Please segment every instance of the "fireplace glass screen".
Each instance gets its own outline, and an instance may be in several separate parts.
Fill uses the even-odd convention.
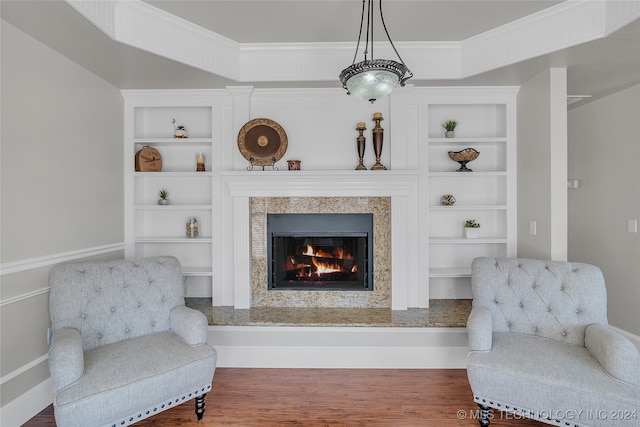
[[[372,229],[372,214],[269,214],[267,220],[269,271],[269,290],[373,290],[372,263]]]

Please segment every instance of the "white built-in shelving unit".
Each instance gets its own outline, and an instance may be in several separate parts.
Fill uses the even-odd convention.
[[[426,103],[422,109],[426,125],[426,139],[420,142],[424,175],[423,181],[428,189],[423,195],[427,209],[429,291],[431,298],[470,298],[471,261],[476,257],[485,256],[495,257],[516,256],[516,188],[515,93],[465,93],[464,88],[459,88],[447,96],[440,94],[425,97]],[[449,158],[448,151],[458,151],[472,147],[481,153],[477,159],[466,164],[473,172],[458,172],[460,165]],[[469,239],[464,237],[464,222],[470,218],[480,223],[479,238]],[[449,120],[455,120],[459,123],[454,138],[445,138],[442,124]],[[440,198],[446,194],[453,194],[457,202],[452,206],[442,206]]]
[[[190,93],[165,93],[138,91],[123,91],[125,105],[125,257],[132,258],[165,255],[174,255],[180,260],[187,283],[185,287],[187,297],[190,290],[211,295],[215,270],[216,248],[214,244],[219,226],[217,203],[220,197],[219,182],[217,175],[218,164],[215,160],[220,157],[220,141],[216,139],[216,119],[220,119],[219,101],[213,97]],[[134,155],[146,145],[158,150],[162,157],[162,170],[158,172],[135,172]],[[198,237],[187,237],[186,225],[190,217],[197,217],[199,229]],[[186,126],[188,138],[174,138],[172,119],[176,119],[175,125]],[[199,151],[205,155],[205,171],[196,171],[196,155]],[[169,194],[170,205],[157,204],[160,189],[166,189]]]
[[[410,177],[411,185],[400,195],[391,192],[396,228],[393,233],[394,259],[404,257],[392,270],[401,291],[394,290],[393,307],[426,307],[433,298],[470,298],[471,261],[478,256],[516,256],[516,87],[440,87],[436,88],[405,88],[392,96],[387,116],[385,144],[389,151],[382,160],[391,170],[353,172],[356,159],[353,126],[362,117],[371,117],[368,104],[352,104],[351,98],[332,98],[330,92],[244,89],[168,91],[123,91],[125,118],[125,256],[129,258],[174,254],[182,263],[187,281],[186,296],[212,296],[214,305],[249,306],[249,221],[248,210],[239,222],[240,201],[253,197],[324,197],[345,195],[340,185],[329,185],[335,177],[362,185],[348,195],[369,197],[394,184],[394,179]],[[246,170],[246,162],[239,153],[236,142],[238,129],[255,115],[277,119],[289,134],[291,154],[303,159],[303,172]],[[160,150],[164,164],[161,172],[134,172],[134,155],[146,145]],[[308,133],[309,120],[320,114],[332,116],[337,137],[327,139],[320,133]],[[460,167],[446,153],[470,147],[480,151],[479,157],[467,165],[474,172],[455,172]],[[481,223],[478,239],[464,239],[463,224],[469,218]],[[199,220],[199,238],[186,238],[186,219],[196,216]],[[448,120],[459,121],[454,138],[445,138],[442,123]],[[188,139],[174,139],[172,119],[187,128]],[[157,205],[158,191],[166,187],[171,203],[167,206]],[[196,151],[205,153],[206,171],[196,172]],[[441,206],[440,197],[452,193],[457,200],[454,206]],[[348,166],[336,167],[336,159],[346,159]],[[354,117],[347,124],[340,121],[346,113]]]

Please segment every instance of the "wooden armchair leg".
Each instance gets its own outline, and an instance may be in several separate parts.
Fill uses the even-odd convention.
[[[205,409],[205,399],[206,393],[195,398],[195,411],[198,420],[202,420]]]

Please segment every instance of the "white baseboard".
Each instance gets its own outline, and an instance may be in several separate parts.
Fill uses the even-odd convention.
[[[211,326],[209,330],[209,342],[218,350],[218,367],[287,368],[373,368],[384,369],[413,368],[417,369],[440,368],[465,368],[468,349],[466,328],[381,328],[359,327],[265,327]]]
[[[0,410],[0,425],[4,427],[19,427],[27,421],[35,416],[53,402],[54,395],[50,377],[38,385],[4,406]]]

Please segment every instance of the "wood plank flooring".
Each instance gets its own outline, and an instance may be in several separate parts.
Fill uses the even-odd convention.
[[[266,427],[293,426],[316,427],[374,427],[477,426],[477,405],[473,402],[465,369],[402,369],[279,369],[217,368],[213,382],[213,389],[206,397],[206,409],[202,422],[197,422],[193,400],[135,424],[136,427],[210,427],[217,426]],[[529,427],[534,426],[541,427],[545,424],[494,411],[491,426]],[[24,427],[51,427],[56,426],[51,405],[24,425]]]

